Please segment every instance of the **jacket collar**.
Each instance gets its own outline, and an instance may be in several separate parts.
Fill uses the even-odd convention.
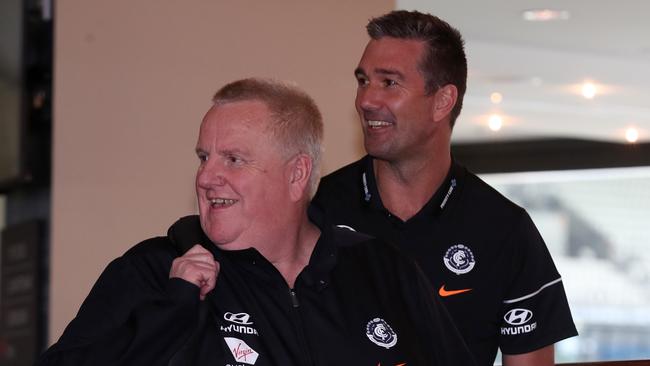
[[[211,252],[217,261],[229,261],[270,281],[279,274],[273,265],[254,248],[239,250],[222,250],[211,242],[200,226],[200,220],[198,214],[181,218],[168,229],[168,237],[180,256],[196,244],[199,243]],[[308,264],[299,275],[299,280],[310,286],[314,285],[323,289],[329,282],[329,274],[336,264],[337,249],[332,226],[326,222],[325,217],[316,207],[310,207],[308,215],[311,221],[320,229],[321,233],[312,253]]]

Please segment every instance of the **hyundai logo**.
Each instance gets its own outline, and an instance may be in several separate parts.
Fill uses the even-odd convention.
[[[226,312],[224,315],[224,319],[230,322],[243,325],[250,325],[254,323],[250,321],[250,315],[246,313],[242,312],[243,313],[238,313]]]
[[[519,308],[515,308],[506,313],[503,319],[508,323],[515,326],[521,325],[527,323],[531,319],[533,315],[532,311],[525,309]]]

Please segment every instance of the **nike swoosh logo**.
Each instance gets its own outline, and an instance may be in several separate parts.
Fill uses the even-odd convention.
[[[451,290],[447,290],[445,289],[445,285],[443,284],[440,288],[438,292],[441,297],[446,297],[455,295],[471,291],[472,290],[471,288],[467,289]]]

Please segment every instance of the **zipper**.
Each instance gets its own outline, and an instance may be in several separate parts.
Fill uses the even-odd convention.
[[[299,337],[299,343],[304,355],[304,359],[307,361],[306,365],[315,365],[314,361],[312,360],[308,345],[306,341],[308,339],[305,335],[304,324],[300,312],[300,303],[296,291],[293,289],[289,289],[289,295],[291,300],[292,310],[293,317],[295,321],[294,323]]]
[[[297,308],[300,306],[299,301],[297,297],[296,293],[294,289],[290,289],[290,296],[293,308]]]

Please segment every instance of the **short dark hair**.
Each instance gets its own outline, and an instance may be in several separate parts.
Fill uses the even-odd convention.
[[[307,154],[312,159],[312,172],[310,178],[309,194],[311,198],[315,192],[320,178],[321,146],[323,135],[323,125],[322,116],[315,102],[310,96],[295,85],[277,80],[260,78],[248,78],[229,83],[216,92],[212,100],[216,106],[241,101],[259,101],[265,103],[272,115],[268,130],[276,140],[280,148],[287,157],[297,153]]]
[[[458,99],[451,113],[451,125],[452,129],[462,108],[463,97],[466,90],[467,70],[467,62],[464,47],[464,42],[460,32],[438,17],[416,11],[397,10],[370,20],[366,27],[369,36],[375,40],[385,37],[423,41],[427,45],[422,59],[419,63],[419,68],[425,80],[425,92],[433,93],[443,86],[449,84],[455,85],[458,91]]]

